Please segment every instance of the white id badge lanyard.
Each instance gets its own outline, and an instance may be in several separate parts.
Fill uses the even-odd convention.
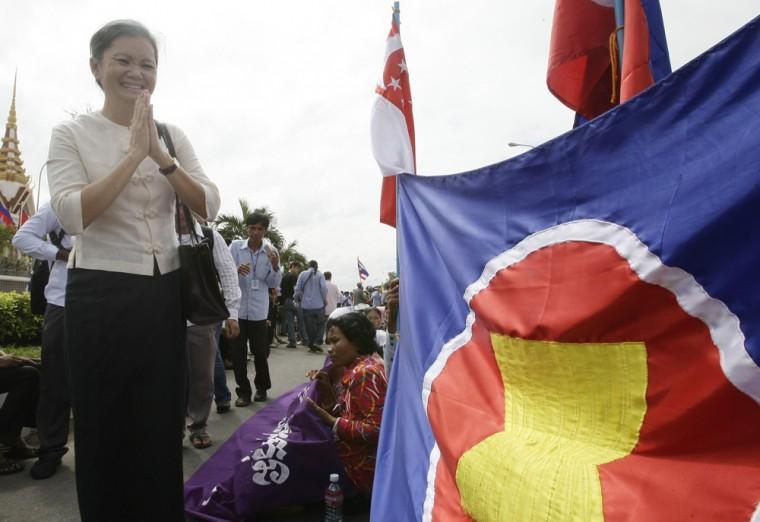
[[[252,266],[251,275],[251,286],[252,290],[259,290],[259,282],[256,278],[256,268],[258,260],[260,254],[260,250],[256,255],[255,260],[253,254],[249,252],[251,257]]]

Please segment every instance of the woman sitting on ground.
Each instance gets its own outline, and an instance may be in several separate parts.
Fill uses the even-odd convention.
[[[330,345],[328,352],[332,365],[328,371],[313,372],[312,378],[318,382],[319,404],[309,400],[310,404],[325,423],[331,426],[336,436],[338,454],[345,467],[347,475],[365,497],[371,494],[382,413],[387,386],[386,374],[382,361],[375,354],[381,350],[375,341],[375,327],[363,313],[351,312],[329,320],[327,324],[328,331],[327,340]]]

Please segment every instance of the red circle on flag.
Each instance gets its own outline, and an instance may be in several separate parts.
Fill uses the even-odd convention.
[[[504,387],[491,342],[491,332],[530,340],[581,343],[644,342],[647,352],[648,383],[646,393],[647,408],[638,442],[629,456],[599,466],[605,520],[749,520],[760,497],[760,407],[728,381],[720,367],[719,353],[704,322],[686,313],[670,290],[642,280],[611,245],[570,240],[536,250],[517,263],[499,271],[469,303],[475,315],[471,339],[451,354],[432,385],[426,411],[441,455],[435,472],[433,520],[466,520],[454,478],[460,456],[486,438],[505,429]]]

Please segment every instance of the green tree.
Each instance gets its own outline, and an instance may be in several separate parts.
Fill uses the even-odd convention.
[[[257,208],[252,210],[248,202],[244,199],[240,197],[239,202],[241,210],[241,216],[230,214],[220,214],[214,222],[219,233],[228,243],[233,240],[247,238],[247,234],[246,221],[248,216],[256,212],[265,214],[269,218],[270,224],[266,236],[279,252],[280,250],[281,262],[285,267],[290,261],[298,260],[304,265],[306,261],[305,256],[296,249],[297,241],[293,241],[286,243],[285,237],[277,227],[277,219],[274,213],[266,206]]]
[[[0,274],[16,276],[28,276],[32,260],[27,256],[18,253],[12,245],[12,238],[16,231],[15,227],[11,227],[0,223]]]
[[[243,239],[247,237],[246,225],[245,224],[247,218],[252,212],[249,205],[245,199],[240,198],[239,201],[242,213],[242,217],[232,214],[220,214],[214,222],[219,233],[225,240],[228,243],[236,239]]]
[[[288,267],[291,262],[298,261],[302,267],[305,267],[307,263],[306,257],[300,252],[296,248],[298,242],[294,240],[288,244],[285,248],[280,251],[280,261],[282,266]]]

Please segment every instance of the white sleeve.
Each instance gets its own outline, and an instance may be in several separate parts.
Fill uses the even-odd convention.
[[[229,319],[237,320],[238,316],[241,297],[241,291],[239,286],[236,265],[230,251],[221,235],[216,230],[212,229],[212,234],[214,238],[213,256],[222,288],[224,293],[225,303],[230,315]]]
[[[82,215],[81,192],[89,183],[87,175],[83,166],[72,130],[62,123],[53,129],[50,143],[47,167],[49,188],[51,196],[51,204],[54,212],[65,230],[72,235],[82,234],[84,228]]]
[[[50,242],[43,239],[46,234],[61,229],[58,220],[52,210],[48,202],[40,208],[38,212],[22,225],[13,237],[12,242],[13,246],[21,252],[37,259],[54,262],[58,251],[58,248]]]

